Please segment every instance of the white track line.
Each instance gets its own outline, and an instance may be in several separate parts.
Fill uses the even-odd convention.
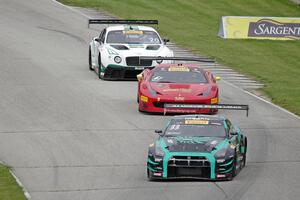
[[[92,18],[91,17],[81,12],[80,11],[73,8],[69,6],[67,6],[55,0],[51,0],[51,1],[56,3],[63,7],[64,7],[74,12],[83,16],[88,19]]]
[[[245,93],[262,101],[286,113],[289,114],[298,119],[300,119],[300,117],[297,115],[277,105],[262,98],[254,94],[239,87],[227,81],[223,80],[224,83],[229,85]]]
[[[288,114],[289,114],[294,117],[298,119],[300,119],[300,117],[297,115],[277,105],[262,98],[254,94],[239,87],[227,81],[223,80],[223,82],[239,90],[244,92],[245,93],[262,101]],[[77,10],[65,5],[61,3],[56,1],[57,0],[53,0],[51,1],[55,2],[60,5],[72,11],[85,17],[89,19],[91,17]]]
[[[12,170],[9,170],[9,171],[16,181],[19,186],[21,187],[26,198],[29,200],[31,199],[31,196],[22,183],[19,179],[14,173]]]

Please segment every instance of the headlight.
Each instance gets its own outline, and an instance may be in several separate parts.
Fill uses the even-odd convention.
[[[155,156],[163,157],[164,156],[164,152],[160,145],[158,144],[157,143],[155,150]]]
[[[116,63],[120,63],[122,60],[123,59],[119,56],[115,56],[114,59],[114,60]]]
[[[218,151],[215,155],[215,157],[217,160],[220,159],[221,159],[221,160],[225,158],[226,152],[226,148],[222,148],[222,149]]]
[[[216,97],[217,98],[212,98],[211,100],[211,104],[215,104],[218,103],[218,98]]]

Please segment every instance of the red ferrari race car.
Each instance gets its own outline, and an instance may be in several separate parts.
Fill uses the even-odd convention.
[[[145,69],[142,73],[137,76],[138,80],[138,94],[139,111],[157,113],[199,113],[208,114],[217,112],[217,108],[206,108],[202,105],[211,105],[218,104],[219,100],[219,89],[216,82],[221,77],[216,77],[210,72],[201,68],[198,64],[186,64],[180,63],[178,64],[162,64],[153,68]],[[154,57],[140,57],[140,60],[149,59],[157,60],[161,59],[172,60],[196,61],[207,62],[214,62],[213,60],[209,59],[190,58],[182,57],[170,57],[166,58]]]

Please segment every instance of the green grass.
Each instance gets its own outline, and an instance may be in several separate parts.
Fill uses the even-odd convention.
[[[26,200],[26,199],[22,190],[17,184],[15,180],[12,176],[9,171],[9,168],[0,164],[0,199],[3,200]]]
[[[272,100],[274,103],[278,104],[299,115],[300,115],[300,41],[279,41],[257,40],[225,40],[218,37],[217,36],[221,16],[269,16],[300,17],[300,7],[292,3],[288,0],[232,0],[228,1],[224,0],[61,0],[61,2],[72,5],[97,8],[108,11],[114,15],[122,18],[135,19],[159,19],[159,32],[178,44],[199,54],[214,57],[221,63],[250,76],[267,85],[263,90]]]

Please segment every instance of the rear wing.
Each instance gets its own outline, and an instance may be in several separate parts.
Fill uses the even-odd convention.
[[[90,24],[126,24],[131,25],[131,24],[135,25],[144,24],[153,25],[158,25],[158,20],[130,20],[114,19],[88,19],[88,26],[89,28]]]
[[[249,105],[235,104],[214,104],[210,105],[204,104],[179,104],[173,103],[175,104],[169,103],[165,103],[164,106],[165,112],[163,113],[167,113],[167,109],[169,108],[174,109],[216,109],[233,110],[246,110],[246,115],[248,118],[249,112]]]
[[[215,59],[203,57],[156,57],[144,56],[140,56],[139,58],[139,62],[141,62],[141,60],[166,60],[183,61],[196,61],[200,62],[215,63],[216,61]]]

